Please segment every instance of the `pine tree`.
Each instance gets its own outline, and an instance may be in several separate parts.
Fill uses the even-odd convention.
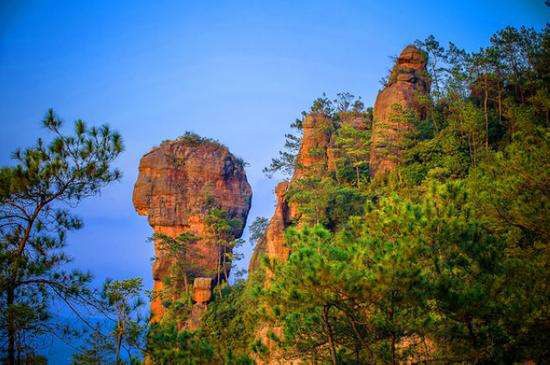
[[[75,270],[66,272],[63,267],[71,259],[63,253],[66,241],[67,232],[81,228],[83,222],[63,207],[75,205],[85,198],[96,195],[103,187],[121,178],[120,172],[112,167],[113,162],[123,149],[120,135],[110,130],[108,126],[88,128],[82,120],[75,121],[73,135],[62,134],[62,121],[50,110],[43,121],[43,125],[54,138],[48,145],[40,138],[34,147],[16,151],[13,155],[16,164],[11,167],[5,167],[0,170],[0,296],[2,333],[7,339],[7,364],[14,364],[17,354],[32,351],[34,337],[52,331],[50,306],[52,299],[67,303],[70,309],[74,310],[73,301],[85,303],[91,292],[87,286],[91,278],[90,274]]]

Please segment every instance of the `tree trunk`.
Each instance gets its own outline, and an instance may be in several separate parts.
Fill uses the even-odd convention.
[[[216,285],[218,289],[218,292],[220,296],[220,298],[222,297],[221,286],[220,287],[221,271],[221,253],[220,246],[218,246],[217,268],[217,280]]]
[[[488,111],[488,91],[486,87],[484,95],[484,107],[485,127],[485,134],[486,132],[485,139],[485,145],[488,150],[489,145],[489,141],[488,143],[489,137],[489,130]]]
[[[118,336],[117,334],[116,345],[115,362],[116,365],[119,365],[120,363],[120,354],[121,342],[121,338],[120,333]]]
[[[371,349],[369,345],[363,338],[359,332],[355,323],[355,319],[354,319],[352,314],[351,314],[347,311],[344,310],[345,315],[349,322],[355,336],[357,344],[359,345],[359,350],[363,349],[361,348],[366,348],[372,358],[374,357]]]
[[[329,321],[329,312],[330,306],[326,305],[323,308],[323,320],[327,334],[329,345],[332,363],[334,365],[338,364],[337,363],[337,359],[335,346],[334,341],[332,328]]]
[[[498,102],[499,118],[499,122],[502,122],[502,92],[499,88]]]
[[[396,353],[396,337],[394,329],[392,329],[391,338],[391,346],[392,364],[395,365],[397,364]],[[388,315],[393,327],[394,327],[394,311],[393,306],[392,304],[392,308],[389,309]]]
[[[188,294],[190,293],[188,280],[187,275],[187,274],[188,273],[184,272],[183,276],[185,292]]]
[[[396,339],[394,334],[392,334],[391,343],[392,362],[393,365],[397,364],[396,353]]]
[[[7,290],[7,307],[8,311],[7,322],[8,347],[7,365],[15,365],[15,339],[16,335],[15,320],[13,310],[14,309],[10,307],[14,304],[15,297],[14,289],[11,285]]]
[[[227,283],[229,281],[229,277],[228,279],[229,274],[229,270],[230,266],[228,268],[228,266],[230,263],[227,256],[228,256],[229,252],[227,247],[224,247],[222,251],[223,256],[222,265],[223,270],[224,274],[224,279]]]
[[[117,335],[116,339],[115,358],[115,364],[118,365],[120,364],[120,352],[123,334],[124,330],[120,321],[117,325]]]

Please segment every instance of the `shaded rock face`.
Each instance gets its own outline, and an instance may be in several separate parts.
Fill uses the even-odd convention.
[[[214,142],[181,138],[180,140],[165,142],[142,157],[139,167],[139,175],[134,187],[133,203],[138,214],[147,216],[149,223],[155,233],[165,234],[171,237],[176,237],[184,233],[192,234],[198,238],[188,249],[189,253],[185,261],[180,263],[189,276],[194,278],[201,277],[210,282],[216,277],[217,265],[221,252],[209,236],[205,218],[210,208],[215,207],[225,210],[229,219],[237,219],[241,224],[233,229],[232,235],[236,238],[241,236],[250,207],[251,189],[247,181],[243,165],[226,148]],[[153,267],[154,290],[163,290],[163,280],[168,274],[174,259],[168,252],[160,249],[159,242],[155,242],[155,261]],[[151,304],[152,321],[158,321],[162,317],[163,307],[159,299],[154,299]],[[206,302],[203,282],[199,291],[194,293],[197,302]]]
[[[358,130],[366,130],[368,127],[368,123],[365,114],[353,111],[343,112],[339,113],[339,117],[341,125],[347,125],[352,127]]]
[[[289,206],[285,199],[285,195],[288,188],[289,183],[285,181],[278,184],[275,190],[276,196],[276,202],[275,211],[266,229],[265,236],[254,250],[249,267],[250,273],[259,267],[259,257],[264,254],[271,259],[275,259],[285,261],[289,254],[290,250],[286,245],[284,239],[284,231],[289,224]]]
[[[419,103],[418,96],[425,95],[429,92],[429,82],[426,71],[427,56],[415,46],[408,46],[400,53],[387,85],[378,95],[374,107],[374,119],[372,133],[370,163],[370,170],[373,177],[382,176],[391,171],[398,165],[402,157],[404,136],[413,128],[403,114],[408,111],[412,111],[422,118],[423,109]]]

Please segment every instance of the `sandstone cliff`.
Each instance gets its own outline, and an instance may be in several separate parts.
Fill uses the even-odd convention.
[[[334,136],[338,126],[331,117],[321,113],[310,113],[303,118],[303,133],[300,147],[296,160],[296,167],[293,175],[289,181],[280,182],[275,188],[276,202],[274,213],[268,225],[264,239],[260,241],[253,254],[249,268],[251,272],[259,266],[259,257],[264,253],[269,259],[286,260],[290,252],[284,241],[284,231],[291,223],[300,224],[300,218],[296,204],[288,201],[286,194],[290,186],[302,179],[320,177],[334,173],[338,156],[335,146]],[[365,130],[368,125],[365,113],[356,112],[338,112],[339,125],[348,125],[359,130]]]
[[[274,213],[267,227],[264,237],[255,248],[249,267],[250,273],[260,267],[259,258],[264,255],[271,260],[286,261],[290,253],[290,249],[285,242],[285,229],[292,224],[300,225],[301,218],[296,203],[289,200],[287,194],[292,185],[299,183],[300,179],[319,178],[335,172],[337,155],[334,138],[334,134],[337,129],[338,125],[332,117],[321,113],[310,113],[303,118],[302,125],[303,131],[300,149],[296,158],[296,168],[290,180],[281,182],[275,187],[276,203]],[[273,333],[279,336],[283,335],[281,327],[274,327],[264,324],[259,324],[256,333],[268,350],[270,355],[267,359],[255,358],[256,364],[297,364],[302,362],[298,359],[291,360],[284,358],[284,353],[277,347],[277,343],[271,339],[269,333]],[[366,116],[362,113],[352,112],[344,112],[338,114],[339,123],[348,125],[361,130],[367,128]],[[271,273],[267,271],[265,285],[269,285]]]
[[[371,177],[382,176],[396,167],[402,157],[403,147],[403,139],[412,127],[405,113],[411,111],[416,112],[421,119],[423,113],[419,97],[428,93],[429,89],[429,83],[426,71],[427,56],[415,46],[407,46],[400,54],[389,78],[388,83],[378,95],[374,107],[374,118],[371,143],[370,165]]]
[[[403,139],[412,127],[401,114],[406,111],[414,111],[419,118],[423,118],[423,108],[418,98],[429,93],[429,81],[426,71],[427,56],[415,46],[409,45],[400,54],[392,71],[387,84],[378,94],[374,108],[374,119],[372,125],[370,160],[370,172],[373,177],[382,176],[396,167],[403,152]],[[285,193],[294,182],[305,177],[320,177],[334,171],[337,157],[333,138],[336,126],[329,116],[319,113],[312,113],[304,116],[302,142],[297,156],[295,172],[289,182],[280,183],[276,189],[276,209],[267,229],[265,238],[256,249],[250,267],[252,271],[257,266],[258,256],[265,254],[270,258],[285,260],[289,253],[284,241],[284,230],[292,222],[299,223],[296,207],[285,199]],[[367,129],[368,124],[364,114],[353,112],[343,112],[338,114],[340,125],[348,125],[359,130]]]
[[[264,239],[256,247],[250,266],[250,272],[259,267],[259,256],[264,255],[273,260],[286,261],[291,250],[285,244],[284,231],[291,224],[301,225],[297,206],[287,199],[286,195],[290,187],[301,179],[308,178],[319,178],[335,172],[339,152],[335,145],[334,137],[338,126],[347,125],[360,130],[370,128],[365,113],[349,112],[342,112],[337,115],[339,125],[330,117],[321,113],[310,113],[303,118],[303,134],[300,148],[297,156],[295,171],[290,181],[279,183],[275,189],[276,199],[275,212],[268,225]],[[371,148],[369,162],[371,175],[375,178],[393,170],[399,162],[403,149],[403,139],[413,126],[402,116],[405,112],[414,111],[420,119],[424,111],[417,97],[428,94],[429,82],[426,72],[427,59],[424,53],[413,46],[407,46],[400,54],[386,86],[378,95],[374,109],[374,119],[372,123]],[[271,331],[280,334],[282,328],[271,328],[261,324],[257,333],[269,350],[271,354],[266,361],[255,359],[260,363],[285,363],[279,359],[281,354],[276,345],[267,334]],[[266,285],[270,285],[268,272]]]
[[[227,148],[216,142],[191,135],[187,135],[177,140],[165,142],[142,157],[139,167],[139,175],[134,187],[133,202],[138,214],[147,216],[150,224],[156,234],[164,234],[170,237],[177,237],[187,232],[198,238],[191,246],[183,262],[176,263],[192,278],[200,278],[195,281],[193,297],[197,305],[203,305],[210,299],[206,286],[215,285],[216,270],[221,253],[219,248],[209,237],[205,220],[210,208],[215,207],[226,211],[229,219],[237,220],[240,224],[236,225],[231,233],[234,239],[240,237],[244,228],[251,201],[251,188],[247,181],[242,163],[229,152]],[[155,243],[155,261],[153,267],[154,290],[159,292],[163,287],[163,281],[174,260],[169,253],[161,249],[158,240]],[[164,311],[161,301],[157,298],[151,302],[152,321],[161,320]]]

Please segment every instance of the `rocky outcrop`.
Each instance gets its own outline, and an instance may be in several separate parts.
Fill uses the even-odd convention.
[[[249,267],[251,273],[260,266],[259,259],[264,254],[269,260],[286,261],[290,253],[290,249],[285,242],[285,230],[292,222],[298,223],[299,219],[296,205],[288,201],[287,194],[290,185],[300,179],[322,176],[327,173],[329,165],[329,155],[333,122],[328,116],[320,113],[312,113],[304,117],[302,124],[303,129],[302,142],[298,153],[295,171],[290,181],[282,181],[275,187],[276,200],[275,211],[268,225],[264,236],[255,248]],[[280,358],[283,354],[277,346],[277,343],[270,338],[269,333],[274,333],[281,337],[283,328],[260,324],[257,329],[256,335],[260,339],[269,352],[268,358],[255,357],[255,363],[264,364],[292,363],[287,360],[283,361]],[[268,286],[272,276],[272,272],[267,272],[264,284]]]
[[[287,201],[285,200],[285,196],[289,183],[285,181],[280,183],[275,187],[276,201],[275,211],[266,229],[265,236],[263,237],[255,248],[249,266],[249,271],[251,272],[258,268],[260,264],[259,262],[260,256],[265,255],[269,258],[284,261],[286,260],[290,251],[286,245],[284,239],[284,230],[289,224],[289,207]]]
[[[423,118],[423,108],[418,96],[428,95],[429,81],[426,71],[427,56],[414,46],[407,46],[400,54],[386,86],[378,95],[374,109],[374,117],[368,117],[366,113],[354,112],[340,112],[337,117],[340,123],[335,123],[331,118],[321,113],[312,113],[305,116],[302,122],[303,132],[302,141],[298,154],[294,173],[290,181],[279,183],[275,189],[276,197],[275,212],[269,223],[265,235],[256,248],[250,266],[250,272],[259,268],[259,257],[263,255],[272,260],[286,261],[291,250],[286,246],[284,236],[285,229],[292,224],[300,225],[300,218],[296,204],[288,199],[287,194],[300,179],[315,178],[321,179],[328,174],[335,174],[340,152],[336,145],[335,136],[338,127],[346,125],[362,131],[372,128],[370,157],[369,162],[371,175],[375,178],[393,170],[399,162],[404,148],[403,143],[405,136],[413,127],[404,115],[409,112],[416,113],[419,118]],[[283,354],[274,341],[269,338],[268,333],[273,332],[280,335],[283,330],[279,327],[274,327],[267,325],[259,325],[257,335],[268,349],[270,354],[267,359],[256,359],[258,364],[268,364],[288,363],[288,359],[282,362]],[[267,273],[264,284],[269,285],[271,274]]]
[[[290,249],[285,242],[285,229],[292,224],[300,225],[300,217],[296,203],[289,200],[287,194],[292,185],[298,183],[300,179],[319,178],[335,172],[337,155],[335,147],[334,134],[337,126],[330,116],[320,113],[312,113],[305,116],[302,122],[303,132],[301,144],[297,157],[295,171],[290,181],[280,182],[275,189],[276,201],[275,210],[266,230],[264,238],[260,241],[254,251],[249,267],[251,273],[260,266],[259,259],[263,254],[271,260],[280,261],[286,261],[290,253]],[[270,354],[267,358],[255,358],[256,364],[288,364],[301,363],[300,359],[292,360],[284,358],[284,352],[279,349],[277,342],[270,338],[269,332],[279,336],[283,335],[281,327],[274,327],[264,324],[257,327],[257,337],[261,339]],[[340,125],[349,125],[362,131],[367,128],[366,114],[355,112],[345,112],[339,114]],[[269,285],[273,273],[267,272],[264,285]]]
[[[134,187],[133,202],[138,214],[147,216],[150,224],[156,234],[163,234],[175,238],[185,233],[196,238],[190,242],[184,260],[175,264],[173,255],[163,249],[159,240],[155,240],[155,261],[153,267],[154,290],[158,292],[163,289],[163,281],[173,264],[181,265],[184,271],[191,278],[204,278],[195,282],[193,295],[196,303],[205,304],[210,298],[205,289],[215,285],[216,273],[221,252],[219,246],[213,242],[205,219],[210,209],[215,207],[227,212],[227,217],[240,223],[236,225],[231,233],[234,238],[240,237],[244,228],[251,201],[251,188],[247,181],[242,162],[232,155],[227,148],[216,142],[191,135],[187,135],[177,140],[165,142],[142,157],[139,167],[139,175]],[[152,321],[161,320],[164,311],[160,298],[154,298],[151,303]]]
[[[207,309],[207,305],[210,300],[212,296],[212,278],[195,278],[193,285],[193,292],[192,297],[194,304],[191,310],[191,313],[186,323],[186,328],[191,331],[197,330],[200,326],[201,322],[201,318]]]
[[[249,268],[250,272],[259,266],[259,256],[264,255],[271,259],[286,260],[290,251],[284,241],[284,230],[290,225],[292,221],[297,219],[296,207],[286,199],[286,194],[290,185],[297,180],[310,177],[321,176],[327,172],[329,164],[329,154],[333,124],[332,120],[327,116],[321,113],[312,113],[305,116],[302,123],[303,132],[301,145],[297,157],[295,171],[290,181],[284,181],[278,184],[275,189],[276,201],[275,210],[266,230],[265,236],[258,244],[254,251]]]
[[[427,56],[420,49],[410,45],[401,52],[391,73],[387,84],[377,97],[374,108],[374,117],[371,143],[370,170],[373,177],[382,176],[391,171],[398,165],[402,157],[403,149],[403,142],[406,135],[412,128],[407,113],[412,111],[422,118],[423,110],[419,97],[428,93],[429,89],[429,81],[426,71]]]
[[[327,149],[330,145],[331,135],[333,128],[333,122],[329,117],[321,113],[313,113],[305,116],[303,120],[302,127],[303,132],[302,141],[297,157],[295,170],[291,181],[299,179],[304,177],[319,176],[326,172],[328,163]]]
[[[335,172],[338,155],[335,145],[334,133],[338,127],[330,117],[321,113],[310,113],[304,117],[302,124],[303,132],[302,139],[296,162],[296,168],[290,181],[284,181],[278,184],[275,189],[276,201],[275,210],[266,230],[265,237],[258,244],[254,251],[249,267],[249,272],[259,267],[259,257],[264,253],[268,258],[285,261],[291,250],[285,245],[284,236],[284,231],[292,223],[300,224],[300,219],[296,204],[288,201],[286,194],[291,185],[301,179],[308,178],[321,178],[327,174]],[[368,129],[368,122],[365,113],[351,111],[349,112],[339,112],[338,117],[340,126],[347,125],[360,130]]]

